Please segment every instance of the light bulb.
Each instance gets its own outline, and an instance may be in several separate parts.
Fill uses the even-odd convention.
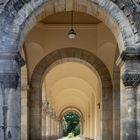
[[[68,33],[69,40],[70,39],[74,39],[76,36],[76,31],[75,33],[74,29],[71,29]]]

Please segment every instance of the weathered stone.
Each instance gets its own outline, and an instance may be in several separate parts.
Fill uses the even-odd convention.
[[[85,0],[79,1],[74,1],[74,9],[78,11],[84,12],[96,16],[106,23],[108,26],[113,23],[113,32],[117,38],[120,49],[120,51],[124,50],[128,47],[136,48],[136,46],[139,47],[140,37],[140,2],[137,0],[113,0],[114,4],[112,2],[105,0],[91,0],[93,7],[91,5],[90,10],[86,7],[89,7],[89,3]],[[20,43],[22,46],[22,41],[24,41],[24,37],[23,37],[21,42],[21,33],[26,32],[24,35],[25,36],[28,31],[37,23],[37,19],[41,20],[44,16],[38,18],[39,12],[35,13],[41,6],[45,4],[47,5],[49,1],[45,0],[32,1],[30,0],[4,0],[6,1],[1,0],[0,5],[0,19],[1,23],[0,24],[0,45],[1,47],[0,52],[11,52],[16,51],[20,49]],[[8,88],[12,89],[8,91],[9,95],[11,90],[13,95],[17,94],[17,90],[19,87],[20,74],[18,66],[24,64],[21,59],[18,63],[17,58],[11,60],[4,58],[1,53],[0,63],[2,71],[0,75],[0,82],[6,89]],[[126,62],[128,67],[124,70],[128,70],[130,71],[123,76],[123,82],[126,87],[131,86],[132,88],[138,86],[140,80],[139,79],[138,67],[136,67],[137,63],[140,58],[139,53],[132,55],[133,51],[131,54],[124,53],[123,58],[125,61],[134,60],[138,60],[137,61]],[[100,69],[102,64],[101,62],[95,61],[91,58],[95,58],[96,61],[98,59],[84,54],[78,53],[75,54],[75,50],[70,50],[69,51],[65,51],[60,55],[64,58],[67,57],[73,57],[77,56],[82,59],[86,61],[89,59],[90,64],[98,69],[97,70],[103,81],[103,92],[106,87],[112,88],[111,79],[103,75],[104,69]],[[49,15],[53,14],[55,12],[67,11],[71,11],[73,7],[73,2],[61,0],[57,1],[51,3],[51,10],[41,11]],[[31,104],[31,111],[32,115],[39,114],[40,111],[39,108],[34,108],[35,105],[39,107],[41,102],[39,102],[40,98],[38,97],[39,91],[35,91],[35,93],[30,94],[35,97],[30,97],[31,101],[32,99],[38,100],[33,104]],[[10,139],[17,139],[16,136],[18,132],[15,134],[13,129],[10,129],[7,133],[7,137]],[[30,132],[34,131],[34,137],[30,139],[40,139],[39,134],[40,136],[40,128],[35,128],[34,130],[30,130]],[[35,72],[37,73],[33,75],[38,78],[32,78],[32,81],[35,81],[36,79],[40,79],[38,82],[41,82],[41,74],[45,68],[41,67],[40,69],[42,69],[41,73]],[[129,139],[135,139],[135,134],[122,136],[122,140]],[[112,139],[111,135],[106,138],[107,130],[103,134],[103,138],[108,139]],[[36,121],[36,117],[39,124],[40,116],[34,117],[32,123]],[[48,64],[50,64],[55,60],[49,57],[47,62],[51,62]],[[137,73],[130,73],[134,67]],[[17,116],[15,116],[15,121],[12,116],[12,121],[16,123]],[[7,107],[4,106],[3,110],[7,113]],[[128,127],[127,123],[130,122],[125,122],[124,126]],[[33,87],[37,87],[37,82],[32,82],[36,85]],[[54,55],[56,61],[58,58],[58,56]],[[122,108],[126,105],[122,103]],[[0,131],[1,139],[3,136]],[[112,91],[108,90],[109,94]],[[131,62],[134,64],[132,66]],[[124,101],[128,100],[122,99]],[[10,72],[7,70],[11,70]],[[126,92],[124,89],[124,93]],[[127,116],[123,116],[124,118]]]
[[[0,114],[2,115],[1,117],[1,121],[2,123],[0,127],[2,130],[0,134],[0,136],[1,140],[10,139],[20,139],[21,124],[20,121],[20,107],[21,109],[20,102],[20,69],[21,65],[19,64],[20,60],[18,56],[20,54],[2,54],[0,57],[1,57],[0,61],[1,65],[0,70],[0,86],[1,84],[0,90],[0,94],[1,98],[0,102],[1,102]],[[5,67],[6,66],[8,67]]]

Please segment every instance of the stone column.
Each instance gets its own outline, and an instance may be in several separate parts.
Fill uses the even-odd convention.
[[[50,140],[51,134],[51,114],[49,106],[47,109],[46,116],[46,140]]]
[[[18,53],[4,53],[4,52],[0,54],[0,140],[20,140],[21,138],[21,104],[20,85],[20,76],[21,66],[24,65],[24,61],[20,54]]]
[[[47,105],[46,101],[43,101],[42,104],[42,139],[45,140],[46,138],[46,117]]]
[[[57,138],[60,138],[60,133],[58,132],[60,132],[59,119],[57,119],[57,130],[56,128],[57,132]]]
[[[58,140],[59,136],[59,121],[57,115],[56,117],[56,137]]]
[[[31,89],[29,89],[27,73],[27,64],[25,64],[21,69],[21,140],[28,140],[28,91]],[[22,48],[21,56],[22,55],[24,59],[25,57],[25,56]]]
[[[54,131],[53,136],[54,134],[54,139],[56,139],[56,117],[55,116],[53,117],[54,123]]]
[[[55,134],[56,140],[58,138],[57,131],[57,116],[55,116]]]
[[[63,136],[63,129],[62,124],[62,120],[60,120],[59,123],[59,137],[62,138]]]
[[[81,117],[80,119],[80,136],[83,136],[83,128],[82,123],[83,125]]]
[[[137,52],[133,50],[128,50],[124,52],[123,52],[121,56],[122,63],[121,64],[121,79],[122,77],[121,86],[121,103],[120,107],[121,111],[121,140],[137,140],[137,119],[137,88],[140,82],[140,62],[137,60],[140,59],[140,53]]]
[[[55,122],[56,117],[56,113],[54,112],[53,111],[52,120],[52,138],[55,139],[56,137],[56,120]]]
[[[28,94],[29,86],[25,85],[23,86],[22,84],[21,89],[21,140],[28,140],[28,104],[27,106],[28,101],[27,103],[28,98]]]
[[[51,119],[51,140],[53,140],[54,132],[54,124],[53,113],[53,109],[51,107],[50,111]]]
[[[29,114],[29,140],[40,140],[42,136],[42,128],[41,123],[42,119],[41,115],[42,111],[42,103],[41,90],[41,86],[40,88],[38,87],[31,87],[29,94],[29,98],[28,96],[29,102],[28,100],[29,104],[29,112],[28,110]]]

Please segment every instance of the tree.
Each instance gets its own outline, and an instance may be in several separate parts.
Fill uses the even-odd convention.
[[[66,136],[70,133],[74,133],[75,136],[80,134],[80,117],[74,112],[68,112],[68,114],[67,112],[63,118],[63,130],[64,136]]]

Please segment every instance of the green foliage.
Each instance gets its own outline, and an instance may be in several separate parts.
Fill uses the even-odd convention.
[[[63,132],[64,136],[67,136],[71,137],[76,136],[80,134],[80,118],[77,114],[73,112],[70,112],[66,114],[63,118]]]
[[[80,134],[80,122],[75,128],[75,132],[76,134]]]
[[[73,132],[72,132],[68,134],[67,138],[74,138],[75,136]]]
[[[68,126],[68,125],[64,117],[63,118],[63,129],[66,130]]]

